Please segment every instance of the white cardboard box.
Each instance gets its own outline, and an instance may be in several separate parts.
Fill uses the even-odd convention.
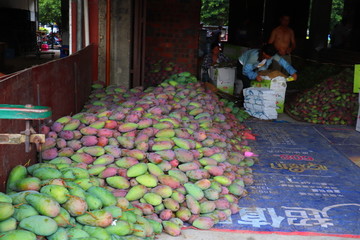
[[[219,68],[211,66],[209,70],[209,75],[212,80],[212,83],[220,90],[227,93],[232,95],[234,92],[234,87],[236,75],[236,68],[224,67],[226,68]]]

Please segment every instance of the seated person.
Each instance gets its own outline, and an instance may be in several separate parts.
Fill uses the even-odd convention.
[[[203,62],[201,67],[202,69],[202,73],[203,81],[207,81],[208,79],[209,78],[208,73],[209,68],[212,66],[223,63],[230,62],[230,59],[222,53],[220,46],[217,44],[213,44],[211,53],[206,54],[203,59]],[[206,76],[205,76],[205,80],[203,75],[208,75]]]
[[[243,76],[242,77],[244,88],[250,87],[250,80],[254,80],[261,81],[262,77],[258,73],[260,71],[267,70],[273,61],[274,60],[278,62],[288,73],[290,75],[296,80],[297,76],[296,71],[290,64],[277,54],[277,50],[275,48],[272,44],[268,44],[259,49],[250,49],[245,52],[239,57],[239,61],[242,66],[241,72]]]

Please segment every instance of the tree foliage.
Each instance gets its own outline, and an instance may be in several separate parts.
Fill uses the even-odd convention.
[[[330,29],[332,30],[337,24],[341,22],[343,13],[344,4],[344,0],[333,0],[332,5],[331,17],[330,22]]]
[[[202,0],[201,15],[201,21],[206,25],[228,25],[229,11],[229,0]]]
[[[61,0],[39,0],[39,22],[42,24],[51,24],[55,23],[60,24],[61,20]]]

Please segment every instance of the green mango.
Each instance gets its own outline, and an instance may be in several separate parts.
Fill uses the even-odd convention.
[[[16,207],[14,212],[13,217],[18,221],[20,221],[25,218],[36,215],[39,215],[38,211],[33,207],[30,205],[26,204],[22,204],[22,205]]]
[[[85,200],[88,206],[88,209],[91,210],[97,210],[102,208],[103,207],[103,203],[102,202],[99,198],[94,195],[90,193],[85,193]]]
[[[132,228],[129,222],[120,220],[117,220],[115,224],[110,226],[106,227],[106,231],[110,234],[115,234],[120,236],[124,236],[128,235],[132,233]]]
[[[16,229],[17,227],[17,223],[15,218],[11,217],[5,220],[0,222],[0,233],[5,232],[11,231]]]
[[[62,173],[58,170],[54,168],[48,167],[41,167],[43,168],[39,168],[33,171],[32,175],[42,180],[58,178],[60,178],[62,177]]]
[[[107,211],[103,209],[101,210],[95,210],[87,213],[80,216],[76,217],[76,221],[80,223],[80,224],[92,226],[97,227],[105,227],[110,226],[113,220],[111,213],[107,212]]]
[[[57,202],[51,197],[45,194],[41,193],[34,193],[27,195],[25,198],[28,203],[32,206],[42,215],[50,217],[55,217],[59,214],[60,210],[60,206],[58,202]]]
[[[57,231],[58,227],[56,221],[51,218],[46,216],[36,215],[35,216],[31,216],[24,219],[20,221],[19,226],[24,229],[32,232],[36,234],[36,235],[49,236],[53,234]]]
[[[37,239],[35,234],[32,232],[24,230],[14,230],[2,233],[1,234],[1,240],[35,240]]]
[[[11,217],[13,214],[15,210],[14,206],[10,203],[6,202],[0,202],[0,221],[3,221]]]
[[[106,189],[101,187],[93,186],[88,189],[87,192],[92,194],[100,199],[105,207],[108,206],[116,205],[116,199],[112,193]]]
[[[3,202],[12,203],[12,198],[8,195],[4,193],[0,192],[0,202]]]
[[[59,227],[57,231],[53,234],[47,237],[48,240],[68,240],[69,238],[68,234],[67,229],[63,228],[64,227]]]
[[[17,165],[10,171],[9,176],[7,180],[6,188],[6,192],[8,193],[13,190],[16,190],[16,183],[27,176],[27,168],[21,165]]]
[[[85,225],[83,228],[83,230],[87,232],[91,237],[94,237],[100,240],[111,240],[111,236],[110,235],[104,228],[98,227],[89,226]]]
[[[62,204],[66,202],[69,199],[68,194],[69,196],[69,192],[67,188],[63,186],[58,185],[54,185],[50,184],[51,185],[47,185],[41,188],[40,192],[48,195],[55,199],[58,203]]]
[[[53,218],[57,223],[59,227],[66,227],[70,225],[70,221],[71,217],[69,213],[66,209],[62,208],[60,208],[60,212],[59,215]]]

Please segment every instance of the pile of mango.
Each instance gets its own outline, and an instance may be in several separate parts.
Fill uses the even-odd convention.
[[[146,59],[145,68],[145,82],[146,86],[155,86],[161,83],[172,75],[180,73],[184,71],[182,67],[179,64],[175,64],[175,63],[167,59],[163,59],[157,60],[149,58]]]
[[[354,72],[351,70],[347,69],[332,77],[327,78],[326,80],[318,84],[314,87],[298,95],[291,103],[287,105],[287,110],[297,119],[316,124],[326,124],[349,125],[354,125],[357,117],[358,105],[358,95],[353,92],[353,84]]]
[[[239,211],[238,200],[247,195],[246,185],[253,183],[252,166],[256,160],[247,144],[246,137],[249,131],[236,117],[214,93],[208,92],[197,82],[182,84],[173,79],[147,89],[137,88],[128,90],[118,86],[109,86],[105,88],[100,84],[95,84],[88,104],[84,107],[84,111],[72,116],[65,116],[40,129],[46,135],[46,142],[42,146],[41,156],[44,161],[28,167],[18,166],[11,171],[7,184],[7,194],[0,194],[0,232],[1,240],[18,239],[28,240],[43,239],[154,239],[155,235],[164,232],[174,236],[180,235],[182,227],[187,224],[200,229],[211,229],[217,222],[225,220]]]

